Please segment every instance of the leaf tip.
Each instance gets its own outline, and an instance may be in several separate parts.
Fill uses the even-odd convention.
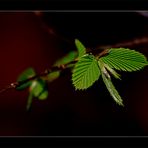
[[[75,43],[79,41],[76,37],[75,39]]]
[[[119,105],[123,107],[124,107],[124,106],[123,102],[119,102],[121,103]]]

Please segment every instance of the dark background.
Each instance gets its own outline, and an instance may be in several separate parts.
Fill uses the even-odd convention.
[[[49,98],[45,101],[39,101],[34,98],[32,109],[28,112],[26,112],[26,105],[28,94],[27,90],[21,91],[10,90],[0,95],[0,136],[41,136],[45,135],[52,136],[86,136],[127,135],[148,135],[148,114],[147,85],[148,81],[147,77],[148,71],[147,67],[140,71],[132,73],[122,73],[122,81],[114,80],[113,81],[124,101],[125,107],[123,108],[118,106],[110,96],[101,79],[86,91],[75,91],[71,83],[71,75],[68,71],[56,81],[49,85]],[[99,45],[115,44],[121,42],[148,35],[148,19],[136,12],[52,12],[44,12],[40,13],[28,12],[1,12],[0,15],[0,64],[1,68],[0,79],[0,89],[11,82],[15,82],[19,74],[28,67],[33,67],[37,72],[41,72],[52,65],[56,60],[71,50],[75,50],[74,39],[77,38],[84,43],[87,47],[94,48]],[[133,47],[134,49],[143,53],[148,57],[148,43]]]

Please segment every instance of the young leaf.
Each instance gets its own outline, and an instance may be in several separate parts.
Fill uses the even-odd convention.
[[[43,100],[47,99],[48,95],[48,91],[46,90],[44,90],[38,97],[39,100]]]
[[[17,82],[26,80],[27,79],[30,77],[37,75],[36,74],[33,68],[29,68],[27,69],[21,74],[20,75],[17,80]],[[28,82],[27,82],[24,84],[16,88],[18,90],[22,90],[31,85],[32,82],[30,81]]]
[[[136,71],[141,69],[145,66],[148,65],[148,63],[146,57],[141,53],[134,50],[127,49],[123,48],[112,48],[109,50],[109,54],[105,56],[100,58],[101,60],[111,68],[112,68],[119,70],[132,72],[130,71]]]
[[[57,79],[60,75],[60,71],[52,71],[54,72],[49,73],[47,77],[48,77],[48,81],[51,82]]]
[[[82,56],[76,64],[73,71],[72,78],[73,84],[75,87],[75,88],[80,90],[80,89],[84,90],[82,89],[86,89],[91,86],[92,86],[92,85],[95,81],[99,79],[100,74],[100,70],[98,66],[98,62],[97,61],[93,55],[84,55],[86,56]]]
[[[57,61],[55,63],[53,66],[59,66],[63,64],[66,64],[76,59],[78,54],[76,51],[72,51],[68,53],[68,54]]]
[[[118,92],[115,88],[112,82],[110,77],[106,76],[106,71],[104,66],[102,62],[100,61],[98,61],[101,71],[102,78],[106,86],[106,87],[108,90],[110,94],[116,103],[122,106],[124,106],[123,103],[123,101],[120,96]]]
[[[104,62],[104,67],[117,79],[121,79],[119,74],[113,69],[106,64]]]
[[[78,56],[79,58],[86,54],[86,49],[84,45],[77,39],[75,39],[75,44],[77,48],[78,52]]]
[[[30,91],[27,103],[26,109],[29,110],[31,106],[33,97],[32,93]]]
[[[116,103],[122,106],[124,106],[123,103],[123,99],[122,101],[121,97],[118,92],[115,88],[111,80],[112,79],[107,78],[104,74],[105,73],[102,73],[102,77],[105,84],[111,96],[112,96]]]
[[[34,80],[31,85],[30,88],[30,93],[31,91],[34,97],[38,97],[41,93],[42,91],[43,93],[44,88],[44,84],[41,84],[39,81],[35,80]]]
[[[34,97],[36,97],[41,100],[46,99],[48,96],[47,92],[45,94],[45,91],[47,91],[46,88],[45,89],[46,84],[44,80],[40,79],[38,80],[34,80],[31,85],[30,87],[30,91]]]

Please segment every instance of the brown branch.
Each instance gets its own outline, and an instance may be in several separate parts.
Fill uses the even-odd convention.
[[[106,45],[100,46],[100,45],[95,48],[94,50],[90,49],[87,49],[87,51],[88,53],[93,52],[95,54],[96,51],[98,55],[98,49],[104,49],[102,50],[112,48],[129,47],[127,48],[142,44],[147,43],[148,43],[148,37],[146,36],[139,38],[132,39],[134,40],[124,42],[111,45]],[[47,23],[45,23],[45,22],[42,18],[42,17],[44,14],[40,11],[34,11],[34,13],[38,18],[40,21],[42,26],[45,30],[47,32],[51,35],[52,35],[57,38],[62,40],[63,41],[64,41],[72,45],[74,44],[73,41],[66,38],[57,33],[51,26],[47,25]]]
[[[64,37],[58,33],[56,31],[51,25],[49,25],[44,21],[42,15],[43,17],[43,13],[39,11],[35,11],[34,13],[38,18],[41,24],[41,25],[46,32],[56,38],[68,43],[69,44],[73,45],[73,41],[68,39],[69,38]]]
[[[104,50],[97,55],[97,58],[99,58],[103,56],[104,56],[109,53],[109,49],[106,49]]]
[[[12,83],[4,88],[0,90],[0,93],[2,93],[10,89],[16,88],[16,87],[18,84],[18,82],[13,82],[15,83]]]
[[[56,71],[61,70],[61,71],[67,69],[68,67],[68,65],[73,64],[75,64],[77,60],[75,60],[69,63],[65,64],[63,64],[58,66],[54,66],[49,69],[47,69],[43,72],[34,76],[30,77],[27,79],[22,81],[14,82],[10,84],[4,88],[0,90],[0,93],[2,93],[10,89],[16,89],[22,85],[32,80],[34,80],[41,77],[45,77],[46,76],[52,72]]]
[[[116,48],[125,47],[129,47],[127,48],[131,47],[143,44],[148,43],[148,37],[147,36],[143,36],[145,37],[137,38],[133,39],[133,40],[120,43],[119,43],[112,45],[98,46],[94,49],[96,50],[101,49]]]

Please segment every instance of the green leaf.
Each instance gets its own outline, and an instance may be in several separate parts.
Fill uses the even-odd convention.
[[[112,79],[107,78],[102,72],[102,77],[105,84],[110,94],[113,98],[116,103],[122,106],[124,106],[123,103],[123,99],[122,101],[121,97],[118,92],[115,88],[111,80]]]
[[[54,72],[49,73],[47,77],[48,77],[48,81],[51,82],[57,79],[60,75],[60,71],[52,71]]]
[[[100,70],[98,66],[98,62],[97,61],[93,55],[84,55],[86,56],[82,56],[76,64],[73,71],[72,78],[73,84],[75,87],[75,88],[80,90],[80,89],[84,90],[82,89],[87,89],[88,87],[92,86],[95,81],[99,79],[100,74]]]
[[[37,80],[33,80],[31,83],[29,91],[30,91],[27,103],[26,109],[29,110],[31,106],[33,98],[33,97],[37,97],[39,100],[43,100],[47,99],[48,95],[48,92],[45,87],[46,85],[45,81],[43,79],[39,79]]]
[[[69,63],[76,59],[78,54],[76,51],[72,51],[70,52],[66,55],[57,61],[55,63],[53,66],[58,66]]]
[[[41,93],[42,91],[43,93],[44,88],[44,84],[43,84],[36,80],[34,80],[31,85],[30,87],[30,91],[31,91],[34,97],[38,97]]]
[[[113,69],[106,64],[104,62],[104,66],[116,79],[120,79],[121,81],[120,75]]]
[[[110,94],[116,103],[122,106],[124,106],[123,103],[123,99],[122,101],[121,97],[118,92],[115,88],[111,80],[110,76],[106,76],[108,75],[107,74],[110,75],[107,73],[106,75],[106,71],[107,72],[102,62],[100,61],[98,62],[100,67],[101,71],[102,78],[106,86],[106,87],[108,90]]]
[[[47,98],[48,96],[47,91],[45,85],[46,87],[46,82],[44,80],[40,79],[38,80],[34,80],[31,85],[30,88],[30,92],[32,92],[33,96],[39,98],[37,99],[43,100]]]
[[[127,49],[123,48],[112,48],[109,50],[109,54],[105,56],[100,58],[101,60],[111,68],[112,68],[119,70],[132,72],[130,71],[136,71],[141,69],[145,66],[148,65],[148,63],[146,57],[141,53],[134,50]]]
[[[27,69],[23,72],[21,73],[17,80],[17,82],[23,81],[31,77],[36,75],[36,74],[33,68],[29,68]],[[26,88],[31,85],[32,82],[30,81],[28,82],[27,82],[24,84],[16,88],[18,90],[22,90]]]
[[[78,56],[79,58],[86,54],[86,47],[77,39],[75,39],[75,44],[77,48],[78,52]]]
[[[33,97],[32,93],[30,91],[29,96],[27,102],[27,104],[26,109],[29,110],[31,106]]]
[[[44,91],[40,94],[38,98],[39,100],[43,100],[47,99],[48,95],[48,91],[46,90]]]

